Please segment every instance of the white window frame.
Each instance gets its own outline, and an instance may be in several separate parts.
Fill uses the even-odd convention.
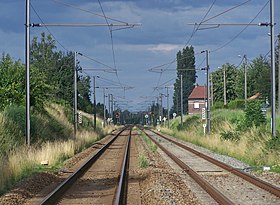
[[[198,102],[194,102],[194,109],[199,109],[200,107],[200,103]]]

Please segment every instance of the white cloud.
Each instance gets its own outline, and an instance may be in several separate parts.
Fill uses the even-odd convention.
[[[177,52],[181,47],[181,46],[173,44],[160,44],[156,45],[147,49],[150,51],[159,52]]]

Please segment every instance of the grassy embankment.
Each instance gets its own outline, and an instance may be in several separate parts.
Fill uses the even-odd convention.
[[[185,116],[182,130],[180,127],[180,118],[177,118],[171,121],[170,129],[165,128],[161,128],[161,131],[188,142],[207,148],[216,152],[236,158],[256,168],[260,168],[263,166],[270,166],[273,171],[280,172],[280,136],[278,132],[278,138],[272,140],[269,118],[267,119],[267,123],[259,127],[254,127],[250,128],[242,127],[244,116],[244,112],[239,110],[216,110],[211,113],[211,135],[206,135],[204,136],[202,124],[200,115]],[[279,125],[280,119],[277,118],[277,130],[280,130],[280,126]]]
[[[97,132],[93,132],[93,121],[92,116],[85,113],[83,113],[83,124],[79,126],[79,131],[75,137],[73,137],[73,126],[71,118],[72,114],[71,110],[55,104],[54,103],[46,107],[44,112],[32,112],[31,119],[31,146],[29,147],[25,146],[24,130],[25,126],[24,121],[24,107],[10,107],[0,114],[0,188],[0,195],[13,186],[18,181],[24,177],[33,173],[47,170],[50,171],[56,171],[63,165],[63,161],[71,157],[82,150],[88,147],[107,133],[111,132],[114,127],[107,127],[104,131],[101,127],[101,121],[97,118]],[[41,161],[48,160],[49,165],[45,166],[41,165]]]

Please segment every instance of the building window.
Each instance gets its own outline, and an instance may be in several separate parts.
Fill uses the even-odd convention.
[[[199,109],[199,102],[195,102],[194,105],[194,109]]]

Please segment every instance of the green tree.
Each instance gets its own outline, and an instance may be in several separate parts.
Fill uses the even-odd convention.
[[[6,54],[2,54],[2,58],[0,64],[0,107],[2,110],[7,106],[12,104],[23,105],[25,101],[25,90],[24,86],[25,76],[24,78],[25,71],[24,67],[20,61],[13,62],[13,61],[9,54],[5,55]]]
[[[214,102],[223,102],[224,98],[224,76],[226,80],[226,96],[227,102],[228,102],[237,98],[238,96],[238,86],[237,82],[238,75],[240,72],[234,65],[227,63],[223,65],[222,64],[222,68],[220,68],[212,73],[213,83]]]
[[[1,97],[0,99],[1,105],[1,109],[3,109],[9,105],[15,104],[18,105],[25,105],[25,68],[23,64],[19,61],[14,62],[8,54],[7,55],[3,54],[2,56],[2,60],[0,64],[0,93]],[[37,109],[41,109],[43,107],[44,103],[49,97],[49,91],[51,88],[51,86],[47,84],[45,74],[37,68],[31,65],[30,70],[30,105]]]
[[[258,126],[262,125],[262,124],[266,123],[266,118],[265,114],[262,113],[261,108],[261,101],[257,100],[247,101],[247,106],[245,110],[245,123],[246,127],[252,127],[253,125]]]
[[[93,106],[90,100],[91,93],[90,90],[90,77],[86,76],[86,77],[83,76],[79,76],[78,81],[78,96],[79,94],[78,103],[78,109],[80,109],[88,113],[93,113]]]
[[[194,87],[196,80],[195,61],[194,50],[192,46],[188,47],[187,45],[187,47],[177,53],[177,78],[174,85],[173,105],[177,108],[178,106],[178,114],[181,113],[181,107],[176,105],[180,105],[180,100],[181,86],[180,77],[182,74],[183,84],[183,112],[186,113],[188,112],[188,97],[192,91]],[[177,110],[175,109],[173,108],[173,110]]]
[[[266,98],[270,101],[271,91],[271,85],[270,68],[270,64],[264,57],[260,56],[258,58],[254,59],[250,65],[248,67],[247,81],[248,93],[248,97],[254,95],[259,92],[265,100]]]

